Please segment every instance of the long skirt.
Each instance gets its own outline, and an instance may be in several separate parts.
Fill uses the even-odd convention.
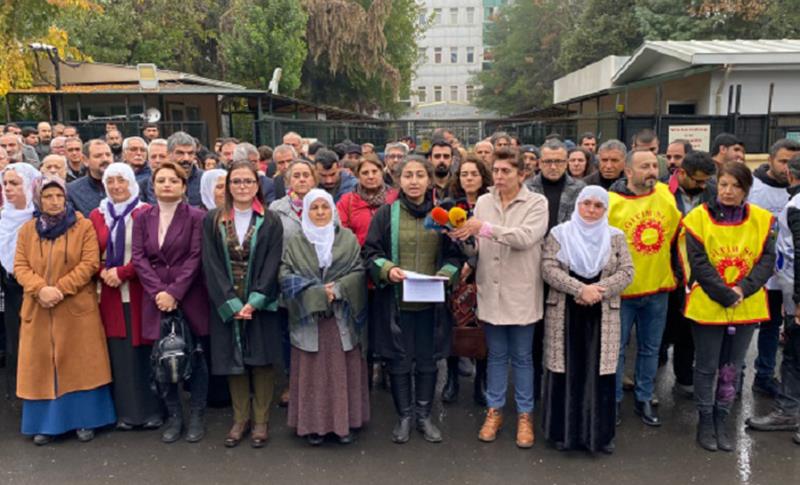
[[[595,452],[611,442],[615,435],[615,374],[599,376],[601,324],[601,305],[597,304],[590,307],[578,305],[572,296],[567,295],[565,325],[565,373],[545,372],[544,383],[543,429],[546,438],[554,443],[558,449],[574,449],[583,448]]]
[[[152,346],[148,345],[132,346],[132,339],[130,303],[123,303],[123,310],[127,338],[108,338],[108,345],[113,379],[112,386],[113,397],[118,421],[134,426],[141,426],[149,421],[161,418],[164,413],[160,399],[150,388],[150,376],[151,372],[150,357]]]
[[[51,400],[23,400],[21,433],[27,435],[34,435],[39,434],[55,436],[77,429],[93,429],[112,424],[116,421],[116,417],[111,395],[110,385],[106,385],[90,390],[72,392]]]
[[[288,425],[296,430],[299,437],[314,434],[323,435],[334,433],[341,437],[347,436],[351,430],[360,428],[369,421],[370,415],[367,366],[359,345],[347,353],[343,349],[336,320],[332,318],[319,318],[319,352],[306,352],[295,347],[291,348],[290,389],[290,397],[288,413]]]

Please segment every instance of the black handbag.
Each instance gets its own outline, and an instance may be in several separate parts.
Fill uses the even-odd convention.
[[[194,344],[194,340],[186,320],[180,309],[175,311],[162,313],[160,325],[160,338],[153,346],[151,357],[152,372],[151,377],[151,386],[156,393],[163,397],[165,396],[169,385],[190,380],[192,372],[192,362],[193,354],[198,350]]]

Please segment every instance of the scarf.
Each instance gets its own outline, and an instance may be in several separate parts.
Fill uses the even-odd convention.
[[[303,233],[315,249],[320,268],[327,268],[331,266],[332,260],[332,248],[335,236],[335,231],[336,207],[333,201],[333,197],[326,191],[319,189],[312,189],[303,199],[302,221],[301,225]],[[316,226],[310,219],[308,212],[312,204],[319,199],[323,199],[331,208],[332,212],[331,220],[324,226]]]
[[[204,172],[201,178],[201,197],[203,204],[209,211],[216,208],[215,193],[215,189],[217,181],[220,177],[225,177],[227,173],[224,169],[213,169]]]
[[[401,189],[398,199],[405,208],[417,219],[424,218],[428,215],[433,208],[434,204],[431,190],[426,191],[424,201],[420,204],[416,204],[408,199],[404,192]]]
[[[34,213],[36,220],[36,230],[41,239],[54,240],[66,233],[68,229],[77,222],[77,217],[74,209],[68,201],[65,201],[64,209],[57,214],[46,214],[41,211],[41,204],[42,192],[49,187],[56,187],[60,188],[66,198],[67,192],[65,182],[61,179],[57,177],[46,177],[40,180],[36,187],[35,198],[37,209]]]
[[[361,199],[371,208],[376,208],[385,204],[386,200],[386,192],[387,194],[386,186],[382,184],[377,191],[371,193],[365,190],[361,184],[359,183],[356,188],[356,192]]]
[[[34,185],[42,175],[28,163],[11,163],[0,174],[0,193],[2,193],[3,175],[12,171],[22,178],[26,204],[23,209],[17,209],[13,204],[7,203],[3,206],[2,214],[0,216],[0,264],[9,274],[13,274],[18,232],[23,225],[34,217],[34,204],[33,199]],[[6,200],[4,194],[2,200]]]
[[[105,268],[111,268],[124,265],[126,225],[130,220],[130,213],[142,204],[139,198],[139,187],[132,168],[125,163],[111,163],[104,173],[102,181],[106,191],[106,197],[101,202],[98,209],[104,217],[105,223],[109,230],[109,236],[107,246]],[[108,178],[119,176],[128,181],[130,196],[124,201],[115,204],[108,192]]]
[[[609,204],[608,194],[601,186],[587,186],[579,193],[571,219],[553,228],[551,233],[561,246],[556,258],[562,263],[568,266],[571,271],[585,278],[591,278],[600,273],[610,259],[611,239],[613,235],[622,234],[620,230],[609,225],[607,213]],[[605,207],[605,212],[599,220],[592,222],[585,221],[579,214],[579,204],[588,199],[602,202]]]
[[[290,189],[287,192],[288,198],[289,196],[290,207],[296,214],[300,219],[302,216],[304,206],[303,201],[303,197],[299,196],[294,190]]]

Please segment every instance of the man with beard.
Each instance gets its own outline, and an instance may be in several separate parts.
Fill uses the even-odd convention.
[[[637,353],[635,369],[635,413],[640,416],[643,423],[649,426],[660,426],[661,422],[652,402],[658,365],[658,356],[665,325],[669,292],[677,287],[672,264],[672,249],[671,244],[680,224],[681,214],[676,205],[675,198],[666,185],[658,182],[658,160],[651,150],[633,150],[625,156],[625,177],[614,183],[610,190],[608,216],[610,225],[618,228],[625,234],[635,271],[634,280],[622,293],[619,355],[616,378],[617,423],[621,420],[620,411],[623,394],[622,382],[624,374],[626,348],[634,325],[636,325]],[[601,146],[601,164],[604,151]]]
[[[200,189],[203,170],[197,167],[196,162],[196,154],[197,146],[194,138],[186,132],[179,131],[172,134],[167,140],[167,153],[169,161],[180,165],[186,173],[188,179],[187,184],[186,196],[190,205],[197,207],[203,207]],[[140,184],[141,199],[150,204],[156,204],[157,202],[153,189],[152,178],[144,179]]]
[[[743,142],[735,135],[728,133],[721,133],[713,139],[711,150],[711,155],[718,169],[726,162],[732,161],[744,163],[745,159],[745,150]]]
[[[104,170],[113,162],[113,156],[110,147],[105,141],[98,139],[91,139],[83,145],[83,152],[87,175],[67,184],[67,191],[68,199],[76,210],[82,213],[84,217],[88,218],[91,211],[99,207],[100,203],[107,195],[102,181]]]
[[[625,162],[627,151],[625,144],[618,140],[612,139],[603,143],[598,150],[598,171],[594,172],[584,179],[585,185],[598,185],[607,190],[618,180],[623,178],[623,173],[626,167]]]
[[[433,194],[434,204],[444,200],[449,197],[449,188],[450,184],[451,166],[453,159],[453,151],[452,146],[443,139],[438,139],[433,142],[427,157],[434,166],[434,177]]]
[[[125,138],[122,144],[122,161],[126,163],[133,169],[137,182],[140,182],[145,179],[150,177],[151,171],[147,163],[147,146],[145,140],[137,136]],[[112,150],[113,153],[113,145]]]
[[[223,138],[220,143],[220,149],[219,153],[220,157],[220,161],[222,164],[222,168],[226,169],[233,163],[234,159],[234,152],[236,147],[239,143],[239,140],[235,138]]]
[[[23,158],[21,146],[22,145],[20,136],[12,133],[6,133],[0,136],[0,148],[3,148],[6,152],[7,158],[9,159],[9,163],[15,163],[22,162]]]
[[[86,173],[86,166],[84,165],[83,146],[82,141],[78,138],[72,137],[74,138],[65,138],[65,155],[67,158],[67,175],[66,182],[69,183],[83,177]]]
[[[36,152],[42,161],[46,155],[50,154],[50,143],[52,139],[52,128],[49,122],[43,121],[37,124],[38,143],[35,148]]]
[[[15,145],[17,150],[21,153],[21,160],[38,168],[40,163],[39,158],[34,147],[25,143],[22,134],[22,129],[15,123],[8,123],[5,128],[5,135],[16,135],[16,141]],[[12,155],[12,150],[7,148],[10,157],[14,158]]]
[[[123,161],[123,138],[121,132],[115,129],[114,129],[106,133],[105,139],[109,146],[112,152],[115,163]]]
[[[395,166],[405,158],[408,153],[408,148],[403,142],[394,142],[386,145],[384,151],[384,182],[388,185],[393,187],[399,184],[395,184],[394,175]]]
[[[336,203],[345,194],[351,192],[356,188],[357,180],[353,175],[341,170],[339,159],[334,151],[326,149],[322,149],[317,152],[315,159],[315,167],[320,187],[330,194]]]
[[[777,221],[789,200],[788,163],[796,153],[800,152],[800,143],[787,139],[781,139],[774,143],[770,149],[768,162],[757,168],[753,173],[753,185],[748,196],[748,202],[770,211]],[[776,359],[782,322],[782,292],[774,275],[766,284],[770,314],[770,320],[759,324],[758,343],[758,356],[755,362],[756,375],[752,387],[753,391],[775,398],[779,389],[779,383],[775,377]]]
[[[143,132],[142,130],[143,137],[148,143],[160,137],[158,125],[155,123],[146,123],[143,127]]]
[[[680,167],[683,161],[688,154],[693,151],[691,143],[688,140],[678,139],[673,141],[668,145],[665,157],[669,174],[672,175],[678,167]]]
[[[283,144],[278,146],[273,150],[271,166],[274,166],[274,173],[273,177],[275,200],[279,199],[285,196],[287,191],[286,189],[285,172],[291,162],[299,157],[298,156],[292,145]]]
[[[693,391],[694,344],[692,333],[692,322],[683,316],[685,301],[685,290],[683,284],[679,284],[677,289],[669,293],[666,325],[661,348],[660,357],[665,362],[669,345],[673,346],[672,368],[675,375],[675,390],[685,397],[692,397]],[[668,186],[675,198],[676,206],[683,216],[699,205],[712,201],[716,198],[716,189],[709,181],[716,171],[713,161],[708,152],[690,151],[675,170],[668,180]],[[679,282],[685,280],[681,266],[673,257],[673,267]]]

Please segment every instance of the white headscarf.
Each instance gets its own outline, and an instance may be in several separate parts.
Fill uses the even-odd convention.
[[[35,182],[41,178],[41,173],[28,163],[11,163],[0,174],[0,190],[2,190],[4,175],[11,170],[23,179],[23,189],[26,200],[26,205],[24,209],[18,209],[3,196],[4,204],[0,220],[0,263],[7,273],[12,274],[14,269],[14,260],[18,238],[17,234],[22,225],[33,218],[34,208],[33,194]]]
[[[129,204],[135,200],[139,200],[140,189],[133,170],[127,163],[117,162],[109,165],[103,175],[102,182],[106,190],[106,197],[100,203],[99,210],[104,217],[107,226],[110,228],[113,223],[113,219],[108,208],[109,202],[113,205],[115,213],[122,214]],[[123,202],[115,203],[108,192],[107,185],[108,177],[120,176],[128,181],[130,194],[129,198]],[[131,216],[129,213],[125,218],[126,223],[130,221]],[[140,202],[137,206],[143,204]]]
[[[557,226],[551,230],[551,234],[560,243],[560,249],[556,256],[559,261],[567,265],[571,271],[585,278],[591,278],[599,274],[608,262],[610,257],[611,243],[611,237],[623,232],[609,225],[608,218],[609,197],[607,191],[599,186],[587,186],[579,193],[571,219]],[[606,211],[600,219],[594,222],[586,222],[579,214],[579,204],[588,199],[599,201],[605,206]]]
[[[226,176],[227,172],[223,169],[211,169],[204,172],[201,178],[201,187],[200,191],[203,204],[209,210],[216,208],[215,195],[214,195],[216,183],[219,178]]]
[[[328,268],[332,263],[332,248],[335,236],[335,229],[336,209],[332,196],[326,191],[321,189],[313,189],[307,193],[303,199],[303,208],[301,225],[303,233],[315,249],[319,263],[319,268]],[[324,226],[320,227],[316,226],[310,219],[308,214],[312,204],[319,199],[324,199],[332,210],[332,216],[330,222]]]

